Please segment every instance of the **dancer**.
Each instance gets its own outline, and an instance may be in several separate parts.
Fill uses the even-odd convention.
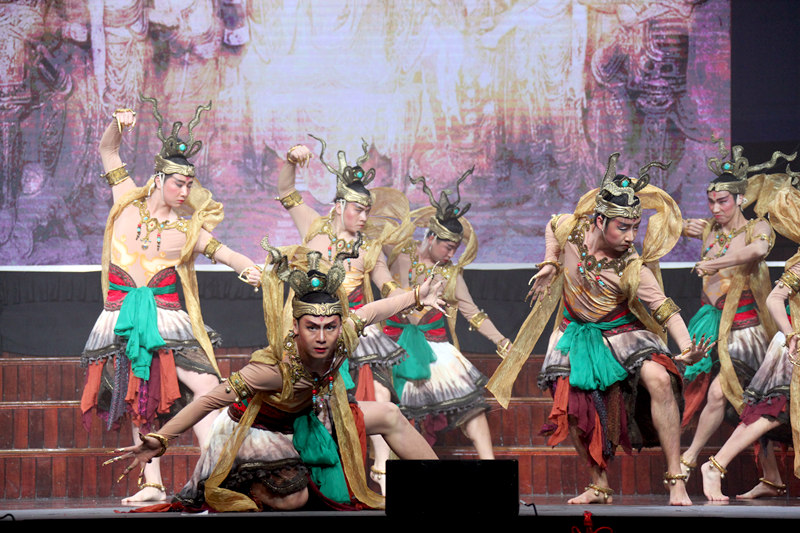
[[[733,407],[727,415],[737,421],[743,405],[743,392],[761,364],[770,339],[776,332],[775,323],[766,311],[766,299],[770,289],[769,273],[765,260],[774,243],[774,234],[769,223],[764,218],[747,219],[742,211],[747,201],[748,173],[771,168],[783,154],[776,152],[771,161],[762,165],[749,166],[748,160],[742,156],[742,146],[733,147],[730,160],[726,160],[728,153],[722,140],[717,140],[720,157],[708,159],[708,167],[717,176],[707,187],[708,204],[714,220],[692,219],[684,220],[684,235],[699,239],[703,244],[703,254],[693,270],[703,279],[702,306],[688,324],[690,335],[698,337],[705,333],[710,340],[720,340],[713,356],[685,369],[684,380],[688,383],[684,395],[686,403],[682,425],[688,426],[702,408],[691,444],[681,457],[682,471],[689,475],[695,468],[698,455],[722,422],[728,405]]]
[[[102,286],[105,307],[93,328],[82,355],[82,365],[87,367],[86,383],[81,400],[82,420],[88,431],[95,410],[102,417],[108,430],[118,426],[121,417],[127,413],[132,417],[134,436],[152,430],[158,416],[165,416],[177,408],[184,394],[202,395],[220,382],[212,346],[219,341],[218,334],[203,324],[198,298],[194,262],[199,253],[233,268],[242,280],[258,286],[261,272],[252,261],[218,242],[210,233],[223,219],[222,206],[195,180],[195,167],[187,160],[201,149],[202,142],[194,139],[193,130],[199,122],[201,112],[210,109],[211,105],[199,106],[188,126],[188,142],[178,138],[181,122],[175,123],[168,138],[162,134],[162,119],[155,99],[142,97],[143,101],[152,103],[162,149],[155,157],[155,172],[144,187],[136,188],[118,154],[124,132],[133,130],[136,112],[129,109],[118,109],[100,142],[100,153],[114,202],[105,231],[102,255]],[[139,491],[122,503],[166,500],[158,462],[154,461],[145,470]],[[206,446],[208,429],[212,420],[211,415],[194,428],[201,446]],[[182,283],[188,314],[181,309],[176,284],[178,274]]]
[[[447,280],[444,298],[450,308],[446,314],[437,309],[417,310],[408,314],[396,316],[387,321],[384,330],[408,352],[408,359],[394,368],[394,382],[403,414],[414,420],[431,442],[435,441],[435,431],[460,427],[474,446],[480,459],[494,459],[489,425],[485,414],[488,408],[484,398],[485,377],[461,354],[455,331],[456,312],[460,312],[470,322],[470,328],[476,330],[497,345],[498,353],[503,356],[511,342],[500,333],[485,313],[476,306],[463,279],[463,270],[477,255],[477,239],[473,227],[464,217],[471,205],[459,206],[460,196],[452,203],[444,191],[437,202],[424,177],[410,180],[415,184],[421,183],[433,206],[413,211],[401,232],[400,243],[390,252],[389,263],[393,279],[382,286],[381,294],[391,296],[413,290],[431,276],[440,276]],[[413,240],[413,230],[418,227],[427,227],[427,232],[421,242]],[[463,241],[466,247],[456,264],[451,261]],[[458,179],[456,189],[472,172],[471,168]],[[445,326],[445,317],[453,342],[448,342]]]
[[[549,444],[556,445],[570,436],[582,460],[591,468],[591,482],[583,493],[568,501],[572,504],[611,503],[613,493],[607,477],[607,465],[619,445],[627,451],[660,444],[667,462],[664,481],[669,490],[670,505],[691,505],[680,469],[680,444],[679,440],[681,380],[675,361],[691,364],[703,357],[713,344],[701,338],[697,344],[690,337],[676,305],[664,295],[660,285],[657,260],[670,250],[679,237],[681,216],[676,204],[665,192],[649,184],[649,167],[668,168],[657,161],[642,167],[636,179],[615,173],[618,153],[611,155],[601,187],[582,196],[573,215],[555,215],[546,228],[546,258],[538,267],[529,295],[536,301],[532,311],[520,329],[511,351],[487,385],[504,407],[508,404],[512,384],[560,300],[564,317],[552,335],[539,379],[539,387],[550,390],[555,400],[549,419]],[[641,256],[633,245],[641,219],[642,209],[655,209],[657,213],[649,218]],[[673,361],[662,337],[666,329],[682,351]]]
[[[350,309],[354,310],[373,300],[372,280],[379,286],[392,279],[381,247],[391,244],[390,237],[400,221],[408,214],[408,201],[402,193],[393,189],[380,188],[369,191],[366,187],[374,178],[374,169],[365,172],[361,166],[368,158],[367,143],[362,144],[363,154],[353,166],[348,165],[343,150],[338,153],[339,169],[334,168],[324,160],[326,144],[322,139],[317,139],[321,144],[320,161],[336,178],[336,195],[333,207],[327,215],[321,216],[303,201],[302,197],[295,187],[296,166],[307,166],[312,155],[307,146],[297,145],[291,148],[278,177],[279,201],[289,212],[299,232],[304,236],[303,244],[321,253],[328,262],[339,252],[351,249],[358,234],[363,232],[363,242],[358,256],[348,260],[344,285],[348,294]],[[358,401],[399,401],[392,393],[391,367],[405,357],[405,350],[382,332],[379,325],[373,325],[365,329],[365,336],[350,357],[349,365],[353,380],[350,385],[356,388],[355,396]],[[385,495],[385,465],[390,453],[388,446],[379,435],[370,437],[374,458],[369,474]]]
[[[368,490],[364,473],[365,434],[381,434],[401,459],[437,459],[432,449],[391,402],[368,402],[349,403],[340,367],[354,351],[367,326],[409,308],[429,306],[438,308],[445,303],[439,297],[443,283],[429,280],[412,293],[368,304],[350,313],[345,292],[341,287],[347,272],[340,259],[358,257],[358,238],[351,252],[340,254],[327,272],[321,272],[321,253],[311,250],[304,265],[296,249],[290,249],[286,255],[267,245],[274,268],[266,270],[263,277],[265,316],[270,347],[253,353],[250,363],[204,397],[195,400],[156,433],[147,434],[140,445],[120,450],[124,453],[111,461],[133,457],[134,461],[125,469],[127,473],[166,451],[168,443],[214,409],[228,406],[227,412],[216,418],[209,447],[203,452],[193,476],[178,496],[178,509],[212,508],[218,511],[258,510],[265,508],[285,510],[323,506],[344,509],[384,506],[383,497]],[[283,318],[283,285],[286,280],[294,292],[290,303],[292,326],[287,336]]]
[[[788,440],[790,412],[796,412],[794,406],[790,404],[793,370],[792,364],[797,364],[797,334],[800,328],[790,320],[787,307],[793,316],[800,316],[800,252],[785,262],[785,271],[767,299],[767,306],[779,330],[770,343],[765,358],[744,393],[744,403],[740,423],[720,450],[701,466],[704,493],[709,500],[728,501],[729,497],[722,493],[721,482],[731,461],[746,448],[761,440],[761,444],[758,456],[763,475],[751,490],[736,497],[742,499],[780,496],[786,494],[786,486],[782,481],[773,451],[774,439]],[[794,175],[787,169],[789,176],[783,175],[784,185],[763,211],[768,213],[776,230],[796,243],[800,243],[800,193],[797,189],[799,173]],[[795,475],[800,474],[799,461],[795,457]],[[797,440],[798,433],[794,429],[795,448],[800,444]]]

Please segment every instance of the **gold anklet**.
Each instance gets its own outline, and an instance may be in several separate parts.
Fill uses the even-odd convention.
[[[663,481],[665,486],[676,485],[677,481],[682,481],[685,483],[689,478],[688,474],[681,473],[679,474],[670,474],[669,472],[665,472]]]
[[[724,478],[727,473],[727,469],[726,469],[721,465],[718,463],[714,456],[710,456],[709,461],[715,469],[717,469],[720,473],[721,480],[723,478]]]
[[[584,490],[592,490],[595,496],[600,496],[602,493],[604,502],[606,502],[610,496],[614,493],[613,489],[606,487],[602,487],[598,485],[594,484],[589,484]]]
[[[687,467],[687,468],[690,472],[695,470],[697,466],[696,462],[694,463],[689,463],[681,454],[680,459],[680,463],[685,466]]]
[[[765,478],[761,477],[758,481],[775,489],[779,496],[786,495],[786,488],[787,488],[785,484],[778,484],[770,481]]]
[[[166,492],[164,485],[157,483],[139,483],[138,485],[139,489],[150,488],[155,488],[159,490],[161,492]]]

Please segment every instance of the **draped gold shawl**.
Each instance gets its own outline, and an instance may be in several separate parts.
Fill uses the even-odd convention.
[[[627,264],[620,279],[620,288],[626,296],[630,309],[649,330],[663,337],[664,330],[654,319],[637,296],[642,266],[646,266],[652,270],[658,282],[662,284],[658,260],[672,249],[680,237],[682,226],[681,213],[676,203],[666,192],[652,185],[648,185],[637,193],[644,210],[651,209],[657,212],[649,218],[641,255]],[[487,388],[504,408],[508,407],[513,384],[556,308],[562,300],[564,275],[563,268],[552,280],[549,293],[544,294],[537,300],[513,342],[513,347],[488,382]],[[573,214],[567,216],[555,230],[555,236],[562,250],[568,237],[582,217],[593,213],[598,189],[593,189],[581,197]]]
[[[196,255],[194,250],[201,228],[211,232],[225,218],[222,204],[213,200],[211,192],[204,188],[195,180],[184,205],[176,210],[180,215],[186,216],[191,215],[186,233],[186,241],[180,252],[180,262],[176,268],[179,274],[184,293],[185,306],[190,318],[194,336],[203,349],[217,374],[220,374],[209,337],[202,318],[198,294],[198,287],[194,265]],[[101,282],[103,297],[105,302],[109,287],[108,277],[111,253],[111,245],[114,224],[125,208],[135,201],[147,197],[153,183],[154,176],[143,186],[126,192],[112,207],[108,216],[104,235],[101,259],[102,273]]]

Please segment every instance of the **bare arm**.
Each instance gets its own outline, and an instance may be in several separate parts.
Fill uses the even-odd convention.
[[[765,258],[768,254],[774,241],[774,233],[768,222],[761,220],[755,224],[753,231],[753,241],[749,244],[736,250],[730,251],[720,257],[706,261],[702,261],[697,264],[696,269],[701,275],[708,275],[713,274],[721,269],[749,263],[759,261]]]
[[[766,300],[766,305],[778,328],[782,332],[786,335],[790,334],[793,330],[789,317],[786,311],[785,303],[792,294],[792,288],[787,285],[782,281],[778,281]],[[800,262],[789,270],[796,275],[800,276]]]
[[[548,222],[545,229],[545,257],[543,262],[539,264],[539,271],[529,280],[529,285],[532,284],[531,288],[524,299],[531,298],[531,307],[544,291],[549,291],[549,287],[560,268],[560,264],[561,248],[555,236],[554,226],[558,226],[562,219],[563,215],[559,215]]]
[[[118,118],[114,118],[106,129],[101,139],[99,147],[99,151],[104,171],[106,173],[120,169],[124,164],[119,154],[123,133],[132,129],[136,122],[135,115],[132,111],[120,112],[116,113]],[[129,178],[112,185],[112,194],[114,202],[118,201],[126,192],[135,188],[135,183]]]
[[[458,311],[470,322],[471,328],[477,331],[496,345],[504,345],[509,339],[502,335],[485,313],[479,309],[472,298],[467,286],[463,279],[463,276],[459,274],[456,285],[455,294],[458,301]]]
[[[238,274],[245,272],[245,276],[250,284],[257,287],[260,283],[261,272],[261,268],[250,259],[242,254],[234,251],[225,245],[218,242],[207,230],[201,230],[200,235],[195,246],[195,252],[202,253],[214,262],[219,262],[231,268]]]
[[[413,291],[403,291],[396,295],[367,304],[355,311],[359,318],[367,325],[380,322],[417,305],[417,296]],[[446,303],[439,297],[444,287],[444,279],[434,282],[432,278],[428,278],[419,288],[419,301],[424,306],[432,307],[444,312],[443,308]]]
[[[278,188],[279,198],[289,212],[301,236],[305,237],[311,225],[320,215],[313,209],[303,202],[295,188],[296,176],[296,170],[298,166],[307,166],[312,156],[311,152],[305,146],[297,145],[287,153],[287,159],[281,168],[278,178]],[[300,202],[288,202],[284,203],[286,198],[292,196],[300,198]]]

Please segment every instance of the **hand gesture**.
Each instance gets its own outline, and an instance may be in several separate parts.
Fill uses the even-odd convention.
[[[287,156],[286,158],[287,162],[298,167],[307,167],[310,161],[313,157],[313,153],[304,145],[295,145],[287,151]]]
[[[710,350],[715,346],[716,341],[712,342],[705,339],[705,334],[701,338],[699,343],[695,343],[697,339],[693,338],[690,347],[674,358],[674,359],[687,365],[692,365],[709,355]]]
[[[257,292],[261,282],[262,268],[254,264],[247,267],[239,273],[238,278],[242,281],[251,285],[254,287],[254,291]]]
[[[797,356],[797,335],[794,334],[790,334],[788,341],[784,342],[787,348],[787,355],[791,363],[796,366],[800,366],[800,361]]]
[[[440,297],[444,289],[445,283],[444,279],[433,280],[437,276],[432,276],[425,279],[423,283],[419,287],[418,292],[420,303],[425,306],[435,308],[444,314],[448,314],[445,310],[446,304],[445,300]]]
[[[142,475],[146,464],[154,458],[161,456],[166,449],[158,439],[140,434],[141,444],[114,450],[112,453],[120,453],[122,454],[104,462],[103,466],[109,465],[121,460],[133,459],[132,463],[126,467],[122,474],[117,480],[118,483],[129,473],[137,467],[140,467],[140,478]]]
[[[530,306],[532,307],[539,297],[546,292],[548,295],[550,292],[550,285],[554,275],[557,271],[555,267],[551,264],[546,264],[529,280],[529,284],[533,284],[526,296],[524,302],[530,297]]]
[[[710,276],[715,274],[719,269],[711,265],[711,260],[704,260],[695,264],[692,270],[700,277]]]
[[[685,219],[684,222],[684,234],[687,236],[700,239],[705,231],[708,221],[704,219]]]
[[[112,115],[116,123],[119,133],[121,133],[125,130],[131,131],[135,125],[136,121],[136,112],[127,108],[118,108]]]

